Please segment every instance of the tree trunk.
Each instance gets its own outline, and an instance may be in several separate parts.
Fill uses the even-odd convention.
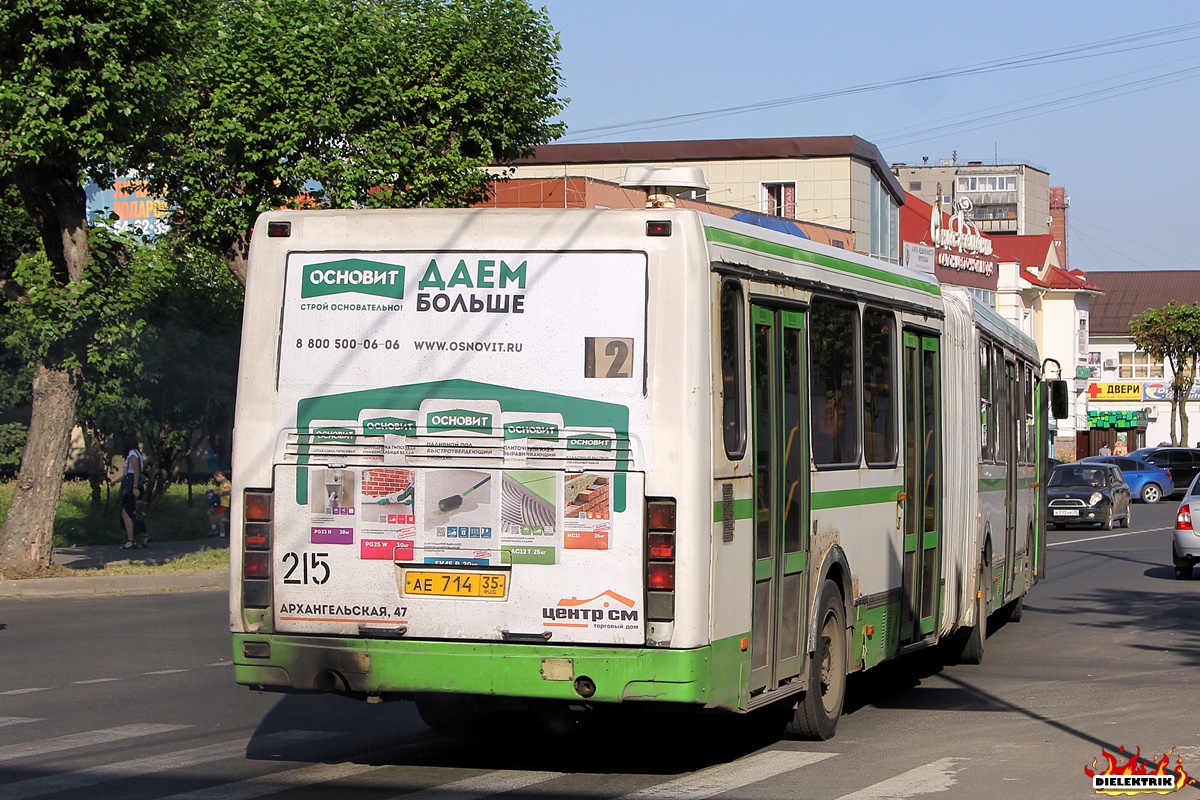
[[[65,370],[55,370],[39,364],[33,380],[32,419],[11,505],[0,533],[0,566],[21,574],[29,574],[50,565],[52,551],[53,524],[58,505],[79,390],[77,376]]]
[[[1193,355],[1191,359],[1188,384],[1184,392],[1182,400],[1180,404],[1180,433],[1181,439],[1179,444],[1183,446],[1190,446],[1189,429],[1189,420],[1187,414],[1187,404],[1191,397],[1192,391],[1195,385],[1195,381],[1197,365],[1197,358]]]
[[[243,235],[238,235],[237,239],[224,248],[224,258],[230,270],[237,279],[244,285],[247,280],[248,267],[247,263],[248,253],[248,238]],[[264,230],[263,235],[267,235]]]
[[[1171,445],[1178,445],[1179,441],[1177,437],[1177,420],[1180,413],[1180,405],[1177,398],[1177,393],[1172,392],[1171,407],[1170,429]]]

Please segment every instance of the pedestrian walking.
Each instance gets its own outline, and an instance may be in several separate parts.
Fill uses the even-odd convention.
[[[232,485],[222,470],[218,469],[213,474],[213,480],[217,488],[206,493],[206,499],[211,498],[217,502],[209,502],[208,509],[208,515],[210,522],[210,535],[215,534],[222,538],[226,536],[226,524],[232,492]]]
[[[144,460],[138,448],[136,437],[127,433],[122,440],[122,449],[126,452],[124,465],[119,492],[121,500],[121,518],[127,539],[121,548],[128,550],[136,548],[135,535],[138,527],[143,527],[138,525],[139,515],[138,507],[147,479],[143,470]],[[143,547],[148,544],[148,535],[144,534]]]

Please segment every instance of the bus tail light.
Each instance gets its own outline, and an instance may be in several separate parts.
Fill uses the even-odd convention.
[[[1190,508],[1185,506],[1178,514],[1175,526],[1175,530],[1193,530],[1193,525],[1190,513]]]
[[[646,508],[647,597],[646,612],[647,619],[653,621],[670,622],[674,620],[674,599],[676,560],[676,503],[674,499],[653,499],[647,501]]]
[[[673,591],[674,587],[675,571],[673,563],[651,563],[649,566],[649,578],[648,585],[651,590],[658,591]]]
[[[262,609],[269,608],[271,604],[271,556],[273,492],[260,490],[247,490],[243,496],[243,554],[242,607]]]

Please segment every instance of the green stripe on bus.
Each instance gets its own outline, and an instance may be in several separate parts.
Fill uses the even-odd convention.
[[[757,251],[766,254],[809,263],[910,288],[940,297],[940,287],[935,284],[901,275],[897,275],[881,269],[822,254],[796,247],[768,241],[719,228],[705,227],[705,233],[708,241],[727,244]]]
[[[813,510],[858,506],[892,502],[896,502],[902,486],[891,486],[820,492],[814,492],[811,497],[811,507]]]
[[[747,499],[736,499],[733,503],[733,513],[732,517],[734,520],[743,519],[752,519],[754,516],[754,503],[753,499],[745,498]],[[724,504],[721,500],[713,504],[713,522],[720,522],[724,521],[724,516],[723,512]]]
[[[979,478],[977,488],[980,493],[988,492],[1001,491],[1005,489],[1007,484],[1006,478]]]

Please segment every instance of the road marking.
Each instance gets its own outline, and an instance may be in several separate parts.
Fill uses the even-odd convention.
[[[1109,534],[1060,542],[1047,543],[1047,548],[1052,547],[1100,540],[1149,533],[1157,533],[1165,531],[1173,531],[1174,527],[1168,528],[1163,527],[1138,531],[1131,531],[1114,534]]]
[[[184,725],[150,724],[132,724],[122,726],[68,735],[31,742],[0,747],[0,761],[6,761],[18,758],[24,758],[120,740],[162,733],[189,727]]]
[[[387,764],[378,765],[347,763],[332,764],[317,764],[244,780],[233,783],[218,785],[194,791],[172,795],[162,800],[250,800],[274,793],[347,778],[392,766]]]
[[[38,692],[50,690],[51,687],[34,687],[32,688],[28,688],[11,690],[0,692],[0,696],[18,695]]]
[[[523,788],[561,777],[564,773],[554,772],[500,770],[418,791],[394,796],[388,800],[465,800],[471,800]]]
[[[782,751],[768,751],[729,763],[705,769],[673,780],[624,795],[617,800],[701,800],[836,756],[837,753]]]
[[[247,746],[252,743],[258,747],[273,747],[286,743],[332,735],[324,732],[304,731],[287,731],[254,738],[245,738],[217,744],[150,756],[76,771],[23,780],[0,786],[0,800],[17,800],[62,792],[70,792],[102,783],[133,778],[235,757],[244,757]]]
[[[161,675],[181,673],[190,671],[185,669],[167,669],[163,670],[153,671],[141,673],[144,675]]]
[[[45,718],[8,717],[0,717],[0,727],[17,724],[27,723],[31,722],[44,721]]]
[[[81,685],[96,684],[108,682],[113,682],[121,680],[120,678],[112,677],[106,677],[108,678],[103,678],[84,680],[76,681],[72,682],[77,685]]]
[[[837,800],[904,800],[918,795],[931,794],[947,790],[956,784],[956,775],[966,766],[957,766],[960,762],[964,762],[968,759],[945,758],[908,771],[841,797]]]

